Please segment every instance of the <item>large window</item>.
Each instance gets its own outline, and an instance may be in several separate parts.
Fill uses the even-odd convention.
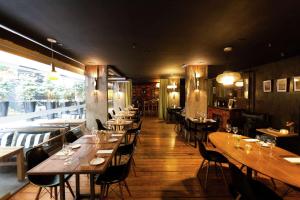
[[[48,80],[48,75],[51,69],[49,65],[48,65],[0,51],[0,122],[7,122],[15,116],[20,116],[16,119],[32,120],[42,118],[79,118],[84,118],[85,89],[84,84],[84,76],[57,68],[56,69],[60,75],[59,79],[55,81]]]

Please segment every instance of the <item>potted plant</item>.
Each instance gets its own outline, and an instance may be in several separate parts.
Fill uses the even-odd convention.
[[[12,88],[10,83],[8,82],[2,82],[1,80],[0,85],[0,117],[7,116],[8,112],[9,102],[8,100],[9,94],[11,90],[11,88]]]
[[[26,78],[22,80],[22,86],[21,97],[23,100],[24,109],[26,113],[33,112],[35,112],[36,104],[36,96],[39,95],[39,85],[35,80],[35,79],[30,78]]]
[[[54,109],[59,107],[59,100],[60,100],[62,95],[61,94],[63,93],[63,89],[51,81],[49,80],[47,80],[43,82],[43,87],[44,95],[47,99],[46,103],[45,105],[47,110],[49,110]],[[49,119],[53,119],[55,116],[55,114],[50,114],[52,115],[48,115],[48,117]]]
[[[0,81],[0,117],[7,116],[8,112],[9,104],[9,96],[13,91],[15,87],[15,82],[10,78],[13,73],[14,72],[10,71],[8,67],[1,65],[0,66],[0,74],[1,72]]]

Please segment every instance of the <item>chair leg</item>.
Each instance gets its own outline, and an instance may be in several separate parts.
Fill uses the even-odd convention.
[[[75,197],[75,195],[68,181],[66,181],[66,184],[70,192],[73,197],[74,199]]]
[[[119,188],[121,196],[121,199],[123,200],[124,199],[122,187],[121,182],[119,184]]]
[[[210,161],[208,161],[208,163],[206,173],[205,180],[204,187],[205,191],[207,187],[207,182],[209,169],[210,165]]]
[[[105,184],[101,184],[101,188],[100,197],[101,200],[104,198],[105,192]]]
[[[135,167],[132,162],[132,169],[134,173],[135,177],[137,177]]]
[[[219,163],[220,167],[219,165],[224,181],[226,185],[228,185],[227,182],[223,169],[222,165],[223,164]]]
[[[131,193],[127,184],[126,180],[123,181],[126,189],[130,197],[131,197]]]
[[[51,186],[50,188],[50,197],[52,200],[52,192],[53,188]]]
[[[132,162],[135,167],[136,165],[134,158],[133,156],[132,158]]]
[[[198,170],[197,175],[197,176],[200,182],[200,174],[203,166],[205,162],[205,160],[203,160]]]
[[[108,185],[110,184],[106,185],[105,191],[106,189],[105,196],[106,197],[107,197],[109,192],[109,186],[111,185]]]
[[[140,136],[138,135],[137,134],[137,138],[139,142],[140,145],[141,143]]]
[[[35,198],[35,200],[38,200],[39,198],[40,192],[41,194],[42,186],[41,188],[40,186],[37,194]]]
[[[55,199],[55,200],[59,200],[58,199],[57,187],[54,187]]]

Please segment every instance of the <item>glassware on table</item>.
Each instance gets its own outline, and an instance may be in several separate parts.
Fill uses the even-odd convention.
[[[273,156],[273,149],[275,148],[276,144],[276,139],[268,139],[267,142],[270,148],[270,153],[269,151],[270,156]]]
[[[245,144],[245,150],[248,155],[250,153],[252,149],[252,145],[250,144]]]
[[[239,148],[240,146],[241,135],[235,134],[234,133],[235,143],[235,147]]]
[[[237,134],[238,132],[238,127],[232,127],[232,130],[234,134]]]
[[[69,165],[71,164],[71,160],[70,156],[71,150],[70,146],[66,143],[64,143],[62,148],[62,152],[64,156],[64,165]]]
[[[255,137],[257,140],[258,153],[261,154],[261,136],[260,135],[256,135],[256,137]]]
[[[231,132],[232,128],[230,124],[226,124],[226,130],[229,134]]]

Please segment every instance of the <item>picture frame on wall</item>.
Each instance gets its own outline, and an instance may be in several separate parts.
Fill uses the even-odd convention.
[[[287,92],[287,78],[283,78],[285,79],[277,79],[276,85],[277,87],[277,92]]]
[[[298,77],[294,77],[293,79],[294,91],[300,91],[300,76],[296,76]]]
[[[265,80],[267,81],[263,81],[263,92],[267,93],[272,91],[272,81],[270,80]]]

